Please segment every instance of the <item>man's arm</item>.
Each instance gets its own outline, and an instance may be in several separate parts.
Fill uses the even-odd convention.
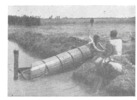
[[[101,49],[105,50],[106,48],[101,45],[101,43],[98,43],[98,44],[101,48]]]
[[[92,43],[94,48],[99,52],[104,52],[106,50],[102,50],[97,47],[94,42],[92,38],[90,37],[92,36],[89,36],[90,42],[87,44],[91,44]],[[102,49],[104,47],[100,44],[98,44],[101,46]]]
[[[106,51],[104,50],[102,50],[98,48],[95,44],[94,42],[93,44],[94,48],[99,52],[103,52],[102,53]]]

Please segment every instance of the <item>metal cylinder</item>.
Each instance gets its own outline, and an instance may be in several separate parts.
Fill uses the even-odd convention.
[[[57,55],[46,59],[41,61],[38,61],[34,63],[31,65],[31,69],[29,69],[29,75],[25,76],[28,77],[32,78],[30,79],[34,78],[44,75],[46,75],[56,73],[61,71],[65,71],[66,69],[70,69],[77,66],[78,65],[82,62],[86,60],[87,59],[92,56],[92,54],[90,48],[89,49],[88,45],[84,45],[84,46],[79,47]]]

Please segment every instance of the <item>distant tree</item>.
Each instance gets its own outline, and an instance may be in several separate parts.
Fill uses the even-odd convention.
[[[60,19],[60,16],[56,16],[55,19]]]
[[[94,22],[94,18],[91,18],[90,21],[91,26],[93,26]]]
[[[49,18],[49,19],[53,19],[53,18],[52,14]]]
[[[33,25],[37,26],[41,24],[40,22],[40,18],[36,17],[28,16],[24,15],[24,16],[19,17],[21,16],[8,16],[8,24],[11,25],[18,25],[31,26],[35,26]]]
[[[68,19],[68,17],[63,17],[63,19]]]

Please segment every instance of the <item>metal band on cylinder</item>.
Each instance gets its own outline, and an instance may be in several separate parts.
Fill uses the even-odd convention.
[[[84,60],[84,55],[81,49],[80,48],[76,48],[81,52],[82,56],[82,60]]]
[[[74,67],[74,62],[75,64],[74,59],[74,58],[70,52],[68,50],[67,53],[71,56],[73,63],[72,63]]]
[[[56,56],[60,62],[62,68],[63,70],[63,64],[60,58],[56,55]]]
[[[45,73],[47,68],[47,72],[49,72],[49,69],[44,61],[42,59],[42,61],[45,65]]]

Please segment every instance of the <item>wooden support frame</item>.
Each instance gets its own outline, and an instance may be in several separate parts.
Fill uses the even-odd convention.
[[[14,80],[17,80],[18,78],[18,64],[19,52],[18,50],[14,50]]]
[[[20,74],[22,75],[22,71],[29,69],[31,68],[29,67],[27,67],[19,68],[19,51],[17,50],[15,50],[13,51],[14,55],[14,74],[13,78],[14,80],[18,80],[19,73]]]

